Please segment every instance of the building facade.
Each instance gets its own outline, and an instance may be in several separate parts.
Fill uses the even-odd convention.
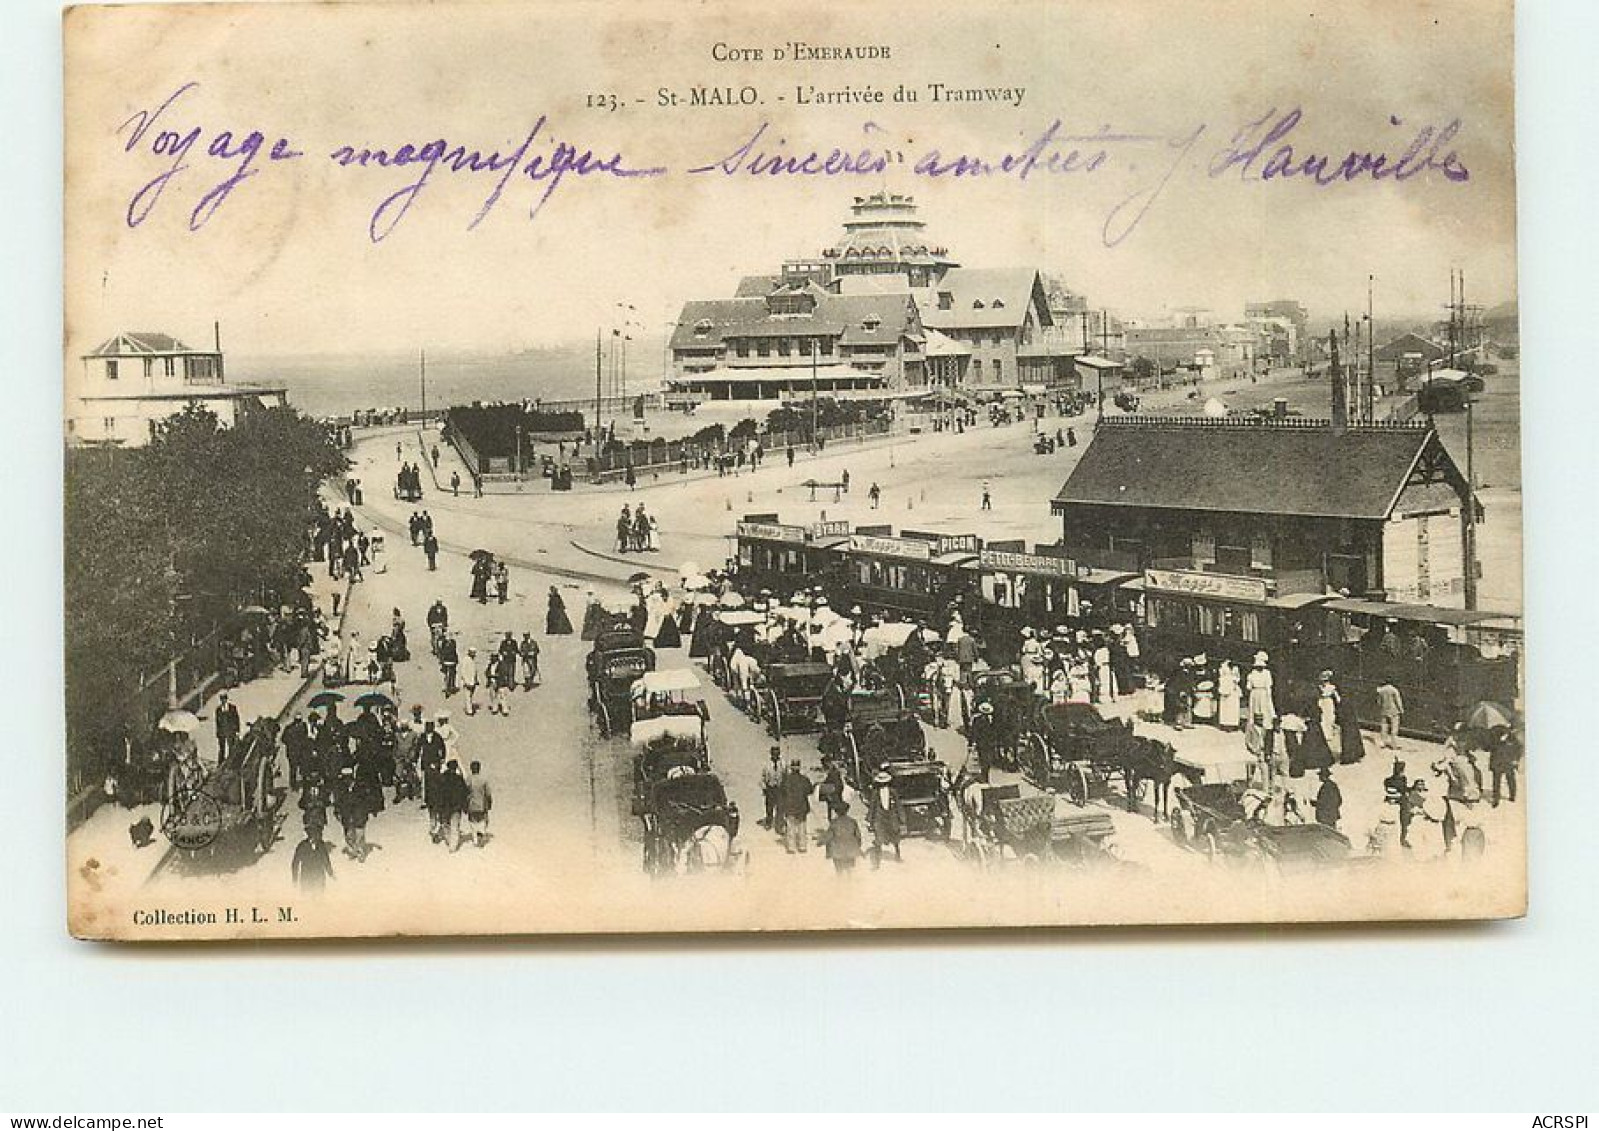
[[[150,441],[156,424],[194,404],[214,412],[224,426],[233,426],[242,415],[259,408],[284,406],[287,402],[285,387],[227,384],[221,348],[198,350],[165,333],[124,331],[82,357],[83,377],[68,390],[64,425],[68,444],[138,447]]]
[[[1106,418],[1052,506],[1062,521],[1062,551],[1082,565],[1141,574],[1148,597],[1228,602],[1236,610],[1334,594],[1365,599],[1460,607],[1464,602],[1467,484],[1434,430],[1423,425],[1362,425],[1336,428],[1324,420],[1129,416]]]
[[[1034,268],[969,268],[958,265],[943,245],[928,235],[911,197],[883,192],[855,199],[841,237],[817,257],[786,262],[776,274],[745,276],[732,298],[686,302],[672,334],[670,387],[674,396],[707,399],[761,399],[811,391],[813,380],[820,391],[914,393],[934,388],[989,390],[1060,387],[1073,377],[1071,358],[1082,349],[1065,341],[1055,323],[1040,273]]]

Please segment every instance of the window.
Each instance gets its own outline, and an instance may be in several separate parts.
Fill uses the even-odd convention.
[[[153,375],[153,359],[147,357],[143,359],[144,376],[147,381],[151,379]]]
[[[778,356],[785,357],[790,356],[790,339],[786,338],[777,338],[776,348]]]
[[[708,336],[712,328],[712,323],[707,319],[701,319],[694,325],[694,333],[696,337],[704,337]]]
[[[116,380],[118,376],[118,363],[116,359],[106,359],[105,368],[106,377],[110,380]]]
[[[824,338],[820,340],[819,351],[821,355],[830,356],[833,354],[833,341],[829,338]]]
[[[164,376],[171,377],[175,376],[175,358],[169,356],[163,359]]]
[[[114,434],[116,426],[116,418],[112,416],[104,417],[102,423],[104,432],[108,435]]]
[[[881,319],[874,315],[870,315],[862,321],[862,326],[865,331],[874,333],[881,327]]]
[[[996,358],[993,362],[994,374],[994,380],[1001,383],[1004,379],[1003,362],[1001,359]]]
[[[1002,299],[996,298],[991,302],[991,307],[994,309],[1002,309],[1005,305]]]
[[[758,356],[762,357],[766,357],[770,356],[771,345],[768,340],[763,339],[758,342],[757,349]]]

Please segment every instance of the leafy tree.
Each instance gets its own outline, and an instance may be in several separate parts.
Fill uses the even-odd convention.
[[[258,410],[243,417],[235,428],[222,428],[213,412],[194,405],[158,425],[148,447],[133,450],[71,449],[65,461],[65,531],[66,663],[69,763],[84,774],[99,774],[102,760],[115,757],[124,730],[136,734],[150,723],[151,702],[133,699],[141,681],[157,674],[168,661],[251,602],[282,603],[304,584],[303,560],[319,482],[344,472],[348,463],[323,426],[287,408]]]

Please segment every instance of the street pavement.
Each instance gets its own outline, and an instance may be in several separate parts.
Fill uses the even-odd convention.
[[[792,856],[757,822],[763,811],[759,778],[771,740],[701,674],[710,710],[708,737],[713,766],[742,812],[741,860],[719,896],[660,896],[660,883],[642,882],[640,827],[630,812],[631,751],[624,739],[601,739],[588,720],[581,639],[543,634],[547,593],[557,586],[575,625],[580,623],[588,589],[618,597],[640,563],[667,577],[689,558],[708,569],[729,553],[731,523],[746,510],[777,510],[787,522],[829,517],[1051,541],[1058,533],[1046,506],[1088,440],[1087,418],[1050,420],[1043,427],[1077,427],[1079,447],[1037,457],[1028,424],[917,437],[870,451],[832,450],[732,478],[553,494],[538,480],[525,496],[458,497],[431,488],[418,505],[395,500],[390,487],[400,459],[422,461],[427,440],[407,428],[363,433],[351,454],[366,493],[357,520],[386,534],[384,549],[349,599],[347,630],[368,641],[387,629],[394,608],[405,616],[414,657],[397,670],[401,710],[448,711],[457,736],[450,752],[463,766],[481,760],[496,792],[490,845],[451,851],[430,841],[426,814],[415,801],[391,805],[371,821],[367,837],[376,848],[363,864],[335,855],[337,876],[324,902],[362,913],[330,928],[346,933],[528,929],[530,920],[553,929],[743,926],[775,929],[841,921],[882,926],[993,920],[1091,922],[1195,916],[1198,896],[1220,876],[1200,855],[1179,847],[1147,806],[1129,814],[1118,793],[1090,802],[1113,820],[1122,867],[1107,876],[982,871],[962,856],[959,824],[952,844],[908,840],[902,861],[860,870],[843,893],[820,849]],[[69,838],[69,863],[130,899],[148,891],[195,901],[237,899],[242,880],[265,900],[290,899],[289,858],[300,834],[298,808],[291,808],[283,839],[241,873],[217,873],[157,848],[131,850],[125,828],[138,815],[108,807]],[[485,654],[502,633],[531,631],[541,641],[543,682],[532,691],[511,693],[509,717],[467,713],[462,695],[447,698],[427,648],[424,612],[437,596],[445,600],[462,643]],[[1344,828],[1359,853],[1377,817],[1390,760],[1367,735],[1368,757],[1336,772],[1346,799]],[[610,539],[616,507],[643,500],[659,516],[667,547],[658,555],[617,555]],[[481,545],[511,564],[511,594],[506,604],[470,602],[468,553]],[[1215,758],[1237,752],[1243,739],[1205,726],[1182,732],[1140,720],[1139,730]],[[274,678],[235,691],[245,720],[274,711],[295,689]],[[409,541],[404,519],[418,507],[432,514],[442,546],[437,573]],[[1524,807],[1517,805],[1488,815],[1490,846],[1522,843]],[[834,478],[849,466],[853,489],[842,501],[810,502],[802,480]],[[931,729],[930,746],[953,770],[965,756],[964,739],[951,731]],[[820,778],[815,736],[784,738],[783,758],[799,757],[815,780]],[[1405,755],[1415,776],[1440,754],[1436,745],[1407,741]],[[1422,828],[1413,862],[1433,862],[1438,855],[1435,830]],[[1283,903],[1267,901],[1223,916],[1283,915]],[[982,481],[990,478],[995,507],[974,522]],[[661,652],[659,668],[690,667],[685,650]],[[881,510],[871,509],[864,490],[874,479],[884,488]],[[1116,707],[1123,714],[1154,706],[1131,698]],[[1128,874],[1156,876],[1160,883],[1129,887]],[[1337,917],[1320,906],[1295,911],[1305,917]],[[647,923],[638,918],[639,901],[655,906]],[[831,903],[843,918],[817,912],[818,901]],[[1314,780],[1295,783],[1307,803]],[[1359,912],[1381,913],[1381,902],[1365,902]],[[1228,871],[1224,890],[1231,899],[1237,880]],[[703,887],[704,878],[665,881]],[[1464,882],[1450,871],[1451,891]]]

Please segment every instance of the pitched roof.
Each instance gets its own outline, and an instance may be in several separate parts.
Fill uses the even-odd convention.
[[[1040,277],[1035,268],[952,268],[940,280],[926,289],[915,292],[925,323],[939,330],[1020,327],[1030,306],[1036,299],[1042,324],[1052,324]],[[940,305],[940,293],[948,293],[952,300],[946,309]]]
[[[735,298],[764,297],[777,289],[782,283],[782,276],[778,274],[745,275],[740,280],[735,291]]]
[[[86,356],[97,357],[140,356],[194,353],[211,351],[198,351],[169,335],[162,333],[142,332],[123,332],[104,342]]]
[[[1445,347],[1414,332],[1403,334],[1389,342],[1376,348],[1374,355],[1377,360],[1388,361],[1397,361],[1406,353],[1412,352],[1421,354],[1424,358],[1434,360],[1441,358],[1448,352]]]
[[[844,344],[893,343],[906,336],[919,340],[923,332],[915,307],[907,293],[887,294],[837,295],[808,286],[816,299],[815,311],[808,315],[771,314],[764,298],[739,298],[719,300],[696,300],[685,303],[671,338],[672,349],[716,348],[728,337],[820,336],[840,338]],[[875,320],[877,329],[867,329],[867,324]],[[703,335],[696,332],[702,324],[706,327]]]
[[[1465,495],[1464,480],[1431,428],[1412,426],[1352,426],[1340,432],[1319,421],[1278,422],[1239,418],[1122,417],[1105,419],[1055,500],[1057,506],[1080,504],[1386,520],[1424,451],[1439,459],[1457,494]]]

